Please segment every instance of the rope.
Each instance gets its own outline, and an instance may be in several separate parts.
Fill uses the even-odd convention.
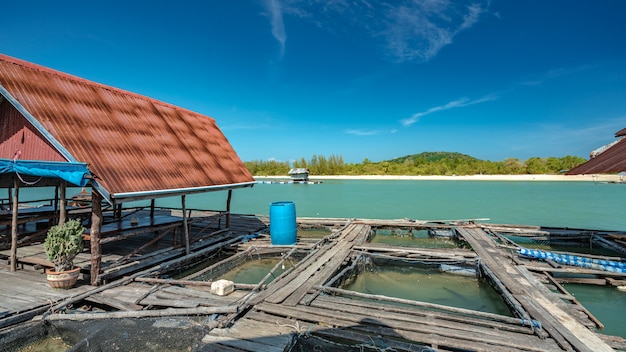
[[[525,320],[522,316],[521,321],[521,325],[524,326],[526,325],[526,322],[529,322],[528,323],[534,333],[536,327],[539,331],[542,331],[542,324],[538,321],[530,319],[528,321]]]
[[[17,171],[16,174],[20,180],[22,182],[27,185],[32,186],[38,183],[42,180],[43,177],[38,177],[40,178],[33,182],[31,182],[25,181],[22,177]]]

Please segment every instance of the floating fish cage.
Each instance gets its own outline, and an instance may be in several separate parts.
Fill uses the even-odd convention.
[[[0,342],[1,350],[9,352],[66,351],[84,351],[99,350],[98,346],[107,346],[107,350],[123,352],[142,351],[191,351],[198,350],[205,344],[201,341],[207,332],[201,327],[209,322],[207,317],[161,317],[163,318],[121,319],[110,319],[79,321],[65,320],[55,320],[47,323],[39,322],[20,324],[14,328],[0,332]]]
[[[443,262],[439,260],[434,260],[382,257],[375,255],[361,255],[355,264],[343,271],[340,277],[330,284],[343,289],[362,293],[423,302],[510,316],[513,316],[511,310],[502,298],[486,279],[479,275],[476,262],[472,260],[461,262],[454,260]]]
[[[220,279],[224,279],[242,284],[258,284],[265,276],[270,275],[261,284],[268,284],[277,277],[292,269],[305,255],[302,251],[289,252],[287,248],[268,248],[258,249],[252,248],[252,249],[242,252],[236,254],[219,262],[207,267],[185,277],[186,280],[201,281],[215,281]]]
[[[624,256],[626,253],[626,241],[622,241],[621,237],[626,238],[626,235],[620,234],[615,234],[605,231],[597,231],[566,229],[550,229],[541,233],[527,233],[523,234],[504,232],[491,232],[517,245],[534,249],[564,251],[571,251],[583,254],[615,256]]]
[[[386,228],[380,227],[378,228],[372,228],[368,238],[368,242],[407,247],[438,248],[459,248],[458,237],[453,229],[409,228]]]

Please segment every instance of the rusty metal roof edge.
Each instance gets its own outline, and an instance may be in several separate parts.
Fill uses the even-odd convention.
[[[31,70],[35,70],[46,74],[55,76],[62,79],[84,84],[101,89],[107,90],[116,94],[120,94],[143,100],[158,105],[174,109],[180,111],[186,111],[196,115],[215,120],[212,116],[207,115],[179,106],[144,95],[106,84],[94,81],[48,67],[44,66],[0,53],[0,61],[5,61]]]
[[[208,186],[189,188],[167,189],[157,190],[153,191],[133,192],[111,194],[109,198],[114,204],[124,202],[159,198],[207,192],[227,190],[239,188],[252,187],[256,184],[256,180],[251,182],[247,182],[232,184]]]
[[[71,162],[78,162],[65,147],[54,138],[32,114],[13,97],[5,87],[0,84],[0,94],[5,97],[10,104],[15,108],[44,136],[61,155]]]

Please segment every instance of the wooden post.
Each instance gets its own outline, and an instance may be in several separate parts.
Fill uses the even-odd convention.
[[[185,200],[186,196],[182,194],[181,199],[182,206],[183,220],[183,230],[185,241],[185,251],[186,255],[190,254],[190,243],[188,224],[187,219],[186,208],[186,204]]]
[[[12,207],[12,221],[11,232],[12,236],[11,247],[11,271],[17,271],[17,251],[18,229],[18,216],[19,194],[19,184],[17,174],[14,178],[14,185]]]
[[[67,205],[66,194],[66,190],[67,186],[66,181],[62,180],[61,179],[59,190],[59,214],[58,225],[62,225],[65,223],[67,215],[67,211],[66,207]]]
[[[49,226],[49,227],[53,225],[54,223],[58,223],[59,219],[57,216],[58,214],[60,217],[59,208],[59,186],[58,184],[55,188],[53,204],[51,204],[53,208],[54,213],[54,217],[48,220]],[[60,181],[63,182],[63,180]]]
[[[92,218],[90,231],[91,259],[91,285],[97,286],[99,283],[98,277],[100,272],[102,253],[100,240],[101,232],[101,226],[103,217],[102,212],[102,196],[96,191],[92,189]]]
[[[228,189],[227,205],[226,209],[227,213],[226,218],[226,222],[225,226],[227,229],[230,228],[230,217],[231,203],[232,193],[232,189]]]

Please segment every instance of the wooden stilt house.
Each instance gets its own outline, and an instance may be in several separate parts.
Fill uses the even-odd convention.
[[[10,197],[3,211],[6,219],[11,218],[12,240],[12,267],[15,268],[16,241],[21,209],[16,206],[19,202],[19,188],[27,183],[37,186],[55,186],[58,190],[57,218],[64,222],[66,205],[65,190],[67,186],[91,186],[91,217],[89,233],[91,252],[91,284],[97,284],[100,267],[102,210],[103,204],[116,208],[125,202],[176,196],[180,196],[185,220],[185,196],[196,193],[218,191],[228,191],[225,214],[229,217],[231,194],[234,189],[254,186],[254,180],[218,126],[213,118],[140,95],[94,82],[0,54],[0,187],[9,190]]]

